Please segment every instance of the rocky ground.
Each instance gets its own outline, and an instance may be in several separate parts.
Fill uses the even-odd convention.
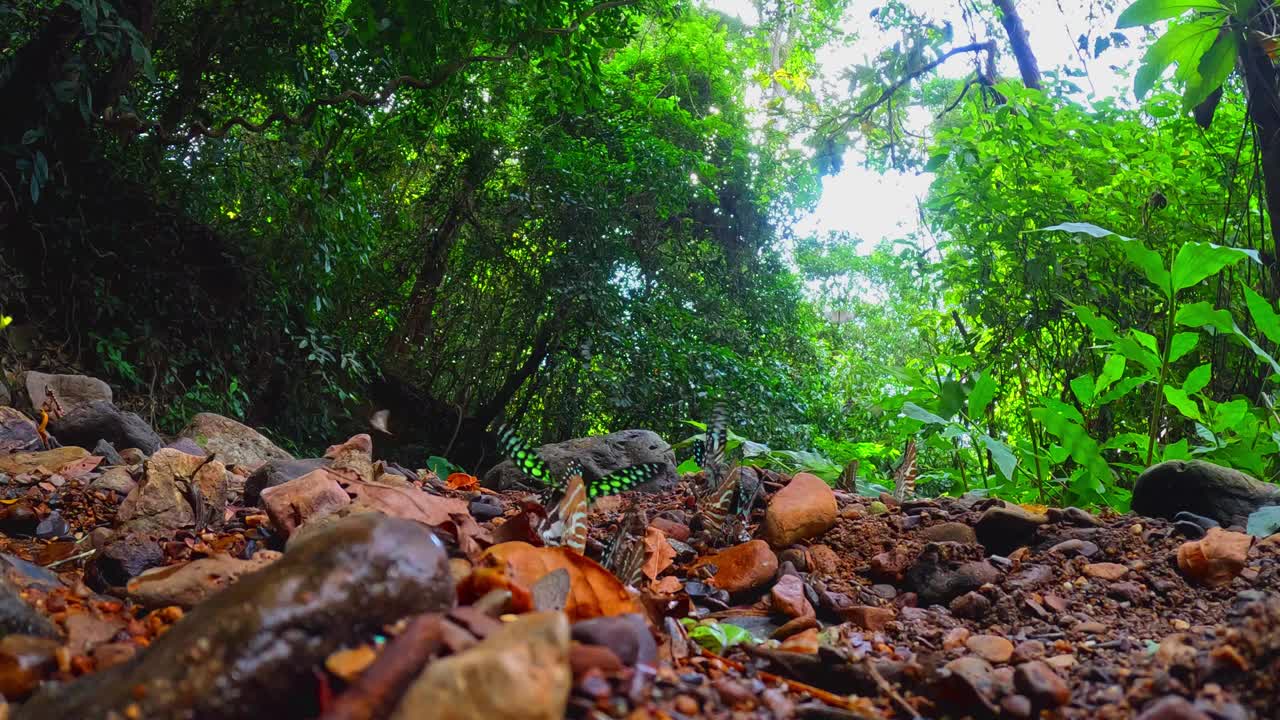
[[[373,460],[368,435],[337,444],[323,458],[293,459],[255,431],[220,416],[199,415],[181,436],[167,443],[90,382],[35,378],[56,385],[62,406],[45,440],[35,419],[0,405],[0,691],[11,719],[362,718],[907,718],[911,717],[1280,718],[1280,535],[1257,539],[1243,533],[1244,512],[1275,497],[1272,487],[1211,468],[1181,466],[1152,473],[1134,506],[1165,517],[1019,507],[986,498],[875,499],[834,491],[813,476],[741,470],[764,489],[751,520],[756,540],[724,548],[704,543],[693,474],[658,492],[637,491],[598,500],[590,511],[586,559],[564,548],[538,547],[539,496],[526,490],[485,490],[467,475],[444,478]],[[627,587],[595,561],[618,539],[644,558],[638,581]],[[598,452],[605,442],[572,445],[599,465],[638,459]],[[637,508],[649,519],[641,535],[628,528]],[[670,457],[670,448],[651,442],[636,452]]]

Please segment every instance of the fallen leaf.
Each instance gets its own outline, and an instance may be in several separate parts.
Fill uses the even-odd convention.
[[[349,684],[377,658],[377,653],[372,646],[366,644],[352,648],[340,650],[330,655],[325,661],[325,668]]]
[[[450,474],[446,480],[446,487],[455,490],[470,490],[476,488],[480,481],[474,476],[464,473],[459,472]]]
[[[105,459],[99,456],[90,455],[86,457],[70,462],[62,466],[57,472],[65,478],[71,479],[78,478],[93,470]]]
[[[492,546],[481,555],[480,565],[500,571],[520,586],[531,587],[546,575],[560,569],[566,570],[570,578],[570,590],[565,606],[565,612],[573,622],[600,616],[640,612],[640,609],[622,584],[614,575],[594,561],[563,547],[537,547],[518,541]]]
[[[665,577],[651,585],[651,590],[656,593],[665,594],[674,594],[683,590],[683,583],[677,576],[671,575]]]
[[[664,571],[671,566],[676,556],[676,552],[667,541],[665,533],[656,527],[648,526],[645,532],[644,540],[645,550],[645,560],[641,570],[648,579],[653,581]]]
[[[415,488],[395,485],[388,485],[354,480],[349,482],[347,490],[353,499],[353,506],[361,506],[381,512],[389,516],[415,520],[434,527],[450,521],[453,515],[469,515],[468,502],[457,498],[448,498],[424,492]]]
[[[537,545],[541,545],[543,541],[536,530],[546,516],[538,505],[538,509],[525,510],[506,521],[496,528],[493,533],[494,542],[498,544],[514,541],[518,541]]]
[[[473,570],[457,587],[457,593],[460,604],[469,605],[494,590],[503,590],[509,592],[511,597],[506,606],[506,611],[517,614],[531,611],[535,608],[531,591],[508,575],[502,568],[484,567]]]

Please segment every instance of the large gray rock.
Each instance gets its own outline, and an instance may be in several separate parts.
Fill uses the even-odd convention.
[[[574,460],[583,467],[587,479],[597,479],[622,468],[643,463],[658,462],[666,466],[651,485],[659,488],[676,482],[674,454],[669,444],[653,431],[635,429],[620,431],[607,435],[582,438],[541,446],[537,450],[553,475],[558,477]],[[518,482],[531,483],[508,459],[489,470],[482,483],[488,488],[505,489]]]
[[[153,453],[163,445],[161,438],[144,420],[135,413],[122,411],[109,401],[95,400],[68,411],[65,416],[55,421],[51,421],[48,429],[62,444],[95,447],[99,440],[105,440],[118,448],[136,448],[147,454]]]
[[[305,475],[317,469],[330,467],[332,460],[325,458],[308,458],[293,460],[272,460],[262,465],[252,472],[245,481],[243,502],[247,505],[255,505],[258,501],[262,490],[280,485]]]
[[[113,395],[110,386],[104,381],[84,375],[58,374],[50,374],[34,371],[29,371],[23,374],[22,381],[30,408],[39,410],[46,398],[46,388],[51,387],[64,412],[69,413],[78,408],[96,401],[113,402]]]
[[[225,720],[266,717],[280,720],[318,716],[315,670],[334,651],[360,643],[405,616],[450,608],[454,601],[454,588],[444,547],[421,523],[364,513],[336,523],[295,546],[263,570],[248,575],[196,606],[180,621],[132,660],[59,687],[45,688],[13,714],[13,720],[63,720],[69,718],[139,717],[151,720]]]
[[[1280,486],[1260,481],[1242,472],[1199,460],[1184,461],[1174,460],[1155,465],[1143,472],[1136,481],[1131,506],[1134,512],[1144,515],[1169,519],[1184,511],[1211,518],[1226,526],[1236,524],[1244,526],[1248,516],[1263,506],[1280,504]]]
[[[183,438],[189,438],[207,451],[216,454],[218,459],[228,466],[236,465],[253,469],[271,460],[291,460],[292,455],[280,448],[256,430],[229,418],[212,413],[199,413],[192,418],[188,424],[178,435]]]

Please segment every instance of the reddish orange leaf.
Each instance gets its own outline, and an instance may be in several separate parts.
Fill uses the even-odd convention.
[[[676,552],[667,541],[665,533],[656,527],[650,526],[646,528],[644,540],[645,550],[645,560],[641,570],[648,579],[653,581],[664,571],[671,566],[676,556]]]
[[[669,575],[656,582],[651,586],[651,590],[656,593],[670,595],[680,592],[683,588],[683,584],[677,576]]]
[[[614,575],[594,561],[564,547],[536,547],[523,542],[513,541],[491,547],[481,555],[480,563],[483,567],[497,570],[518,585],[526,588],[531,587],[544,576],[558,569],[565,569],[570,575],[570,591],[566,602],[565,611],[571,621],[636,612],[640,612],[640,608],[622,584]]]
[[[464,473],[451,473],[446,480],[446,485],[449,489],[458,490],[468,490],[475,489],[479,483],[478,479],[474,476]]]

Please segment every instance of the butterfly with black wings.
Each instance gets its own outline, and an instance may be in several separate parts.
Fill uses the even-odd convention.
[[[573,473],[566,473],[558,478],[553,475],[545,462],[535,449],[504,425],[498,430],[498,445],[503,454],[510,458],[520,471],[546,489],[553,491],[565,491],[566,481]],[[587,480],[583,477],[587,496],[591,500],[608,495],[621,493],[653,480],[661,474],[664,464],[655,462],[635,465],[622,468],[595,480]],[[576,467],[578,474],[582,476],[581,467]]]
[[[625,515],[618,530],[602,558],[601,564],[626,585],[637,586],[642,582],[645,557],[644,539],[648,523],[645,511],[638,503],[633,503]]]
[[[700,463],[705,471],[705,480],[697,501],[697,511],[708,539],[715,544],[735,542],[744,536],[751,509],[754,504],[760,488],[759,483],[747,484],[742,482],[743,469],[729,466],[727,459],[727,410],[721,402],[714,408],[701,449],[695,441],[695,456],[701,455]]]

